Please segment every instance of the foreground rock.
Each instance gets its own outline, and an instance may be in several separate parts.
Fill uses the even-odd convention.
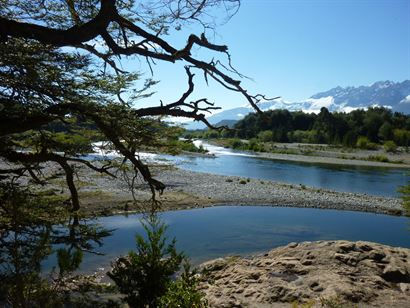
[[[210,261],[202,265],[206,273],[200,286],[209,302],[210,307],[290,307],[290,303],[308,303],[314,307],[356,307],[351,305],[356,304],[360,307],[410,307],[410,249],[392,247],[369,242],[327,241],[292,243],[284,247],[276,248],[266,254],[247,259],[231,257]]]

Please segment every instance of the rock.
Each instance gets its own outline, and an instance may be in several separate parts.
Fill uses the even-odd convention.
[[[320,307],[321,299],[325,298],[331,301],[336,298],[347,304],[341,306],[348,306],[352,304],[367,307],[406,307],[410,301],[410,249],[397,248],[369,242],[327,241],[314,242],[293,243],[274,249],[269,252],[249,259],[233,258],[219,259],[205,263],[202,267],[208,270],[208,276],[203,276],[201,284],[208,287],[199,287],[205,293],[210,307],[287,307],[294,301],[301,303],[315,302],[315,307]]]
[[[379,262],[386,257],[385,253],[384,253],[380,251],[371,250],[369,253],[369,258],[378,262]]]
[[[402,292],[406,292],[410,291],[410,284],[408,283],[399,283],[399,287]]]
[[[397,266],[393,264],[390,264],[385,267],[381,276],[384,279],[389,282],[398,283],[404,282],[405,283],[410,282],[410,275],[405,268],[402,268]]]
[[[287,247],[292,248],[296,248],[298,245],[298,243],[294,242],[292,242],[288,244]]]

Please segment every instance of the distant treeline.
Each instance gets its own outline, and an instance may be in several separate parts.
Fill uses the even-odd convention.
[[[236,123],[233,130],[213,131],[207,131],[191,133],[191,137],[219,138],[234,138],[249,139],[256,138],[261,141],[314,143],[337,144],[352,147],[358,146],[364,148],[377,144],[383,144],[388,141],[400,146],[408,146],[410,142],[410,117],[401,113],[394,112],[385,108],[370,108],[366,110],[355,110],[349,113],[329,112],[327,108],[323,107],[319,114],[305,113],[301,111],[293,112],[286,110],[273,110],[267,111],[262,114],[253,113]],[[185,137],[190,137],[188,132]]]

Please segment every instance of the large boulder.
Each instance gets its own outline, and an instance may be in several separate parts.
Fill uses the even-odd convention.
[[[250,258],[229,257],[207,262],[202,265],[203,272],[200,288],[206,294],[210,307],[290,307],[289,303],[309,303],[315,307],[332,306],[338,305],[345,307],[350,304],[359,304],[359,307],[410,307],[410,249],[392,247],[369,242],[327,241],[292,243],[286,246],[273,249],[268,253]]]

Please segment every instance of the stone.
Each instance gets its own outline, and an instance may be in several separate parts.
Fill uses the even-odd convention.
[[[405,283],[410,282],[410,275],[405,268],[401,268],[393,264],[388,264],[383,271],[382,275],[381,276],[382,278],[389,282],[397,283],[401,283],[401,282]]]
[[[200,267],[213,270],[201,277],[200,289],[204,292],[210,307],[290,307],[292,302],[306,303],[310,302],[314,303],[314,307],[321,307],[320,298],[340,298],[346,307],[352,306],[365,307],[407,307],[410,300],[410,249],[392,247],[364,241],[357,242],[339,241],[322,241],[318,242],[304,242],[276,248],[267,253],[246,259],[236,258],[219,259],[205,263]]]

